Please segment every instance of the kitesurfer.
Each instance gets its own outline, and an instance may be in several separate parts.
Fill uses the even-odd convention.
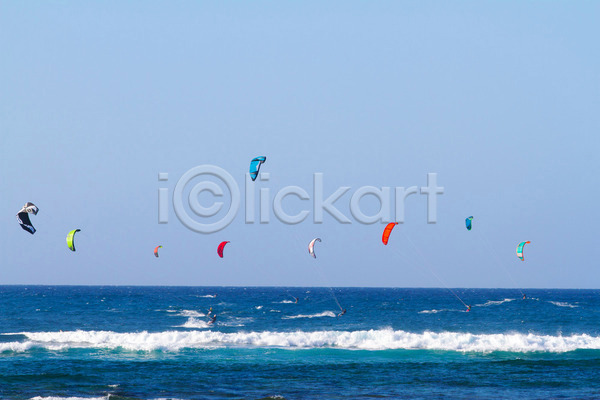
[[[471,305],[467,305],[467,309],[466,312],[470,312],[471,308]]]
[[[217,316],[216,314],[215,314],[208,323],[210,326],[210,324],[214,324],[215,320],[216,322]]]
[[[298,303],[299,299],[296,297],[294,297],[296,305]]]
[[[208,311],[207,316],[209,316],[209,318],[212,313],[212,307],[210,307]]]
[[[526,299],[526,295],[523,293],[522,299],[525,300]]]
[[[344,309],[338,314],[338,318],[339,316],[343,316],[346,312],[348,310]]]

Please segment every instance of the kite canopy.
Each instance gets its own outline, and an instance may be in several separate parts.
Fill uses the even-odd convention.
[[[465,221],[467,230],[471,230],[472,226],[472,222],[473,216],[468,216],[470,217],[467,217]]]
[[[17,214],[16,216],[19,223],[22,229],[32,234],[34,234],[36,231],[31,222],[28,214],[30,213],[36,215],[40,209],[31,202],[27,202]]]
[[[528,241],[524,241],[526,242],[521,242],[517,247],[516,252],[518,257],[523,261],[524,261],[524,257],[523,252],[525,244],[529,244],[532,242]]]
[[[314,252],[314,246],[316,241],[321,242],[321,240],[320,238],[316,238],[312,240],[311,241],[308,246],[308,250],[310,255],[314,258],[316,258],[316,256]]]
[[[76,251],[74,244],[74,237],[75,233],[80,231],[80,229],[76,229],[71,231],[70,231],[67,236],[66,239],[69,249],[74,252],[75,251]]]
[[[231,243],[228,241],[224,241],[220,243],[217,250],[218,255],[222,258],[223,258],[223,252],[224,248],[227,243]]]
[[[388,223],[386,227],[384,229],[382,239],[383,244],[386,245],[388,244],[389,237],[393,229],[399,223]]]
[[[158,249],[163,247],[160,245],[156,247],[155,246],[154,253],[155,257],[159,258],[157,257],[159,257],[158,253]]]
[[[260,170],[260,166],[266,161],[266,157],[264,156],[260,156],[255,158],[251,161],[249,170],[252,181],[255,181],[257,177]]]

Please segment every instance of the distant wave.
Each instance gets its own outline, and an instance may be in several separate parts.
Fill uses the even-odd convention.
[[[23,352],[38,348],[56,351],[78,348],[122,349],[132,351],[176,351],[187,348],[254,347],[262,348],[267,347],[290,349],[326,348],[356,350],[382,350],[395,349],[418,350],[436,350],[489,353],[494,351],[513,352],[566,352],[581,349],[593,349],[600,350],[600,337],[595,337],[585,334],[566,336],[554,336],[516,333],[506,334],[477,334],[450,332],[437,333],[433,332],[413,333],[383,329],[384,330],[291,332],[274,332],[270,331],[227,333],[211,331],[171,331],[151,333],[147,332],[120,333],[109,331],[29,332],[19,333],[26,337],[26,341],[0,343],[0,352]]]
[[[578,305],[574,305],[566,302],[550,301],[547,301],[550,303],[559,307],[563,307],[574,308],[580,307]]]
[[[194,295],[194,297],[203,298],[215,298],[218,296],[216,295]]]
[[[499,305],[505,303],[514,301],[516,299],[510,298],[506,298],[502,300],[493,301],[495,300],[488,300],[486,303],[482,304],[478,304],[475,306],[481,307],[485,307],[495,305]]]
[[[467,312],[466,309],[459,309],[461,310],[455,309],[434,309],[430,310],[423,310],[417,313],[422,314],[433,314],[441,312]]]
[[[283,301],[275,302],[273,303],[282,304],[288,304],[295,303],[295,301],[287,300],[281,300]]]
[[[330,317],[336,317],[335,313],[331,311],[326,311],[324,312],[315,314],[307,315],[301,314],[293,316],[285,316],[281,318],[283,319],[290,319],[305,318],[309,318]]]

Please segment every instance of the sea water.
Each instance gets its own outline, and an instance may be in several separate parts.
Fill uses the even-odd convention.
[[[7,399],[263,399],[528,399],[551,398],[600,399],[600,290],[525,290],[526,300],[518,289],[298,288],[260,287],[120,287],[4,286],[0,290],[0,398]],[[210,325],[209,308],[218,318]],[[339,305],[348,311],[341,317]],[[469,313],[463,303],[473,306]]]

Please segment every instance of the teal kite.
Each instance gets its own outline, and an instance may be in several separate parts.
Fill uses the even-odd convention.
[[[253,159],[252,160],[250,164],[249,170],[252,181],[255,181],[258,175],[260,170],[260,166],[266,161],[266,157],[264,156],[260,156]]]
[[[523,251],[525,244],[529,244],[532,242],[528,241],[524,241],[526,242],[521,242],[517,247],[516,251],[517,255],[521,260],[522,261],[524,261]]]
[[[465,221],[467,230],[469,230],[469,232],[472,228],[472,222],[473,216],[468,216]]]

